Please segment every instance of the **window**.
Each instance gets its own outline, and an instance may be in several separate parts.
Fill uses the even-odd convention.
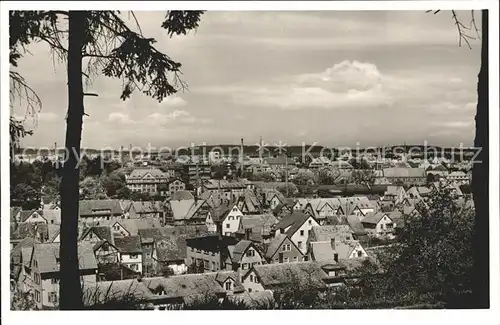
[[[289,258],[287,257],[284,258],[284,263],[288,263],[289,262]]]
[[[35,300],[38,302],[40,302],[40,291],[36,290],[35,291]]]
[[[51,284],[58,284],[59,283],[59,279],[55,278],[52,278],[51,280]]]
[[[248,269],[248,264],[247,263],[243,263],[242,265],[242,269],[244,270]]]
[[[286,251],[290,251],[291,249],[291,245],[289,244],[284,245],[286,246]]]
[[[55,292],[49,292],[48,297],[48,301],[52,303],[57,303],[58,301],[57,293]]]
[[[255,251],[252,249],[251,249],[247,251],[246,256],[249,257],[254,257],[255,255]]]
[[[209,270],[209,261],[205,260],[203,261],[204,263],[204,268],[205,270]]]
[[[131,264],[130,267],[132,270],[137,271],[138,269],[138,265],[136,264]]]
[[[226,228],[230,228],[230,224],[226,224]]]
[[[37,260],[33,260],[34,267],[37,268],[38,266]]]
[[[151,253],[146,253],[146,258],[149,259],[151,258]]]
[[[138,255],[136,254],[130,254],[130,259],[137,259],[138,257]]]
[[[301,249],[302,249],[302,241],[299,241],[298,244],[298,248]]]
[[[252,291],[251,287],[250,289],[249,287],[248,292],[251,293]]]
[[[310,225],[312,225],[312,220],[309,220],[308,223]]]
[[[231,281],[229,281],[225,283],[225,288],[226,290],[230,290],[232,289],[232,285]]]
[[[38,273],[34,273],[34,281],[36,284],[40,284],[40,275]]]
[[[298,257],[296,255],[294,258],[293,256],[293,261],[296,262],[298,261]]]
[[[304,230],[300,230],[300,236],[304,236]]]
[[[250,282],[254,282],[254,276],[252,275],[249,276]]]
[[[350,236],[346,236],[346,240],[350,240],[352,238]]]
[[[358,257],[362,257],[363,253],[362,251],[358,251],[357,254]]]

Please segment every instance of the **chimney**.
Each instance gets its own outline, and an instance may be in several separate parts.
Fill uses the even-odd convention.
[[[246,228],[245,231],[245,240],[250,240],[250,236],[252,232],[252,229],[250,228]]]
[[[336,246],[335,245],[335,238],[331,238],[331,241],[330,241],[332,249],[335,250]]]
[[[244,142],[243,138],[241,138],[241,142],[240,155],[241,153],[240,170],[241,170],[240,177],[243,175],[244,169]]]
[[[334,253],[334,261],[338,263],[338,253]]]

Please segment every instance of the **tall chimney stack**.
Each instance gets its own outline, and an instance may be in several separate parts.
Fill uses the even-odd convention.
[[[244,142],[243,138],[241,138],[241,142],[240,155],[241,155],[240,160],[240,169],[241,171],[240,176],[242,176],[244,171]]]

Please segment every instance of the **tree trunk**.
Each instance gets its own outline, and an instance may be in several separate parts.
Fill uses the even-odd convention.
[[[67,65],[68,71],[68,98],[67,125],[65,141],[66,155],[63,170],[60,189],[61,205],[60,258],[60,300],[59,304],[61,310],[77,310],[82,309],[82,288],[80,283],[77,242],[78,232],[79,200],[79,170],[77,166],[80,150],[82,128],[84,108],[83,103],[82,64],[82,54],[84,39],[84,32],[86,27],[85,18],[86,13],[82,11],[69,11],[68,61]]]
[[[478,88],[477,86],[478,98],[477,111],[475,119],[476,123],[476,132],[474,146],[482,151],[477,158],[477,162],[473,165],[472,176],[472,184],[471,184],[476,215],[473,241],[475,270],[472,281],[473,285],[473,303],[475,308],[489,308],[489,195],[489,147],[488,112],[489,104],[488,41],[488,10],[482,10],[482,36],[481,65],[478,77]]]

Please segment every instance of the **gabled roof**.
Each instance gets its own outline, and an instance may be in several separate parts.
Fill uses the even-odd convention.
[[[186,239],[185,235],[177,235],[175,236],[165,236],[156,239],[156,260],[162,262],[177,261],[186,259]]]
[[[112,226],[116,223],[118,223],[130,233],[130,235],[135,236],[138,234],[139,229],[154,228],[159,228],[161,227],[160,220],[155,218],[143,218],[141,219],[128,219],[118,220],[108,223]]]
[[[273,238],[269,244],[269,245],[265,254],[265,257],[269,259],[273,258],[274,256],[279,250],[287,239],[288,237],[284,234],[280,234]],[[288,241],[292,244],[290,245],[295,245],[289,238]],[[301,251],[297,249],[299,252]]]
[[[349,241],[335,241],[335,251],[338,255],[339,259],[345,259],[349,258],[352,253],[356,248],[357,247],[362,245],[357,241],[351,240]]]
[[[297,287],[301,287],[303,286],[309,288],[313,287],[319,289],[326,288],[326,285],[323,281],[327,276],[318,263],[312,262],[296,262],[292,263],[278,263],[252,266],[259,280],[265,289],[277,288],[288,286],[293,278],[293,285]],[[247,277],[251,272],[250,270],[245,277]]]
[[[139,236],[129,236],[125,237],[119,237],[115,238],[115,247],[117,247],[121,253],[142,253],[141,243],[140,238]]]
[[[274,227],[277,229],[291,227],[286,231],[286,235],[290,237],[310,218],[315,218],[310,215],[299,211],[294,211],[291,215],[284,218]]]
[[[155,298],[154,296],[144,283],[134,279],[128,279],[130,280],[106,281],[92,283],[86,282],[83,283],[83,301],[85,306],[90,306],[101,303],[104,303],[110,300],[119,300],[133,295],[135,301],[147,301]]]
[[[111,229],[111,228],[112,227],[104,225],[106,226],[94,226],[89,228],[82,234],[81,239],[85,238],[90,232],[94,233],[98,238],[102,240],[106,240],[113,244],[114,240],[113,235]]]
[[[35,244],[34,249],[34,254],[38,261],[38,268],[40,273],[57,272],[59,271],[59,243],[45,243],[41,244]],[[91,243],[81,242],[78,245],[78,251],[79,269],[82,270],[97,269],[97,262],[94,255],[93,246]]]
[[[240,224],[240,228],[241,232],[244,232],[244,229],[252,229],[252,233],[256,233],[266,235],[270,233],[272,229],[272,227],[278,223],[278,219],[271,214],[261,214],[257,215],[246,215],[241,218]]]
[[[334,257],[335,252],[333,248],[332,247],[331,242],[327,241],[323,241],[319,242],[312,242],[310,243],[311,247],[311,251],[313,260],[320,263],[336,264]]]
[[[236,263],[240,262],[246,251],[249,247],[253,246],[253,247],[260,255],[260,251],[253,245],[252,241],[246,240],[241,240],[235,245],[232,254],[232,263]]]
[[[24,222],[34,214],[35,212],[43,218],[46,219],[43,217],[43,213],[39,210],[24,210],[20,212],[20,222]]]
[[[110,210],[111,215],[122,215],[122,208],[119,200],[80,200],[79,205],[79,212],[80,216],[88,216],[104,214],[110,214],[105,210]]]
[[[261,213],[262,211],[259,200],[257,198],[254,192],[246,189],[242,196],[238,197],[240,201],[245,203],[246,207],[247,207],[248,213]]]
[[[313,226],[310,233],[309,240],[310,242],[319,241],[317,242],[325,241],[329,241],[334,238],[339,238],[348,236],[352,236],[353,231],[350,226],[346,224],[347,225],[335,225]]]
[[[357,216],[355,215],[348,215],[347,218],[347,223],[348,223],[350,227],[356,235],[362,235],[366,234],[366,232],[361,222]]]
[[[194,196],[189,191],[185,190],[179,190],[181,191],[177,191],[172,195],[171,200],[172,201],[192,200],[194,200]]]
[[[385,216],[389,217],[389,213],[382,212],[378,212],[376,213],[372,213],[367,215],[362,221],[363,224],[378,224],[382,219]]]
[[[225,294],[224,290],[213,276],[204,274],[189,274],[183,275],[165,277],[145,278],[141,281],[154,293],[160,293],[159,297],[170,298],[180,298],[185,299],[196,298],[201,295],[214,294]]]
[[[136,168],[128,175],[127,176],[127,180],[130,179],[143,179],[146,175],[150,175],[154,178],[168,178],[168,174],[156,168]]]
[[[222,222],[231,211],[234,205],[224,204],[221,205],[211,210],[210,216],[214,222]]]
[[[61,210],[54,210],[47,209],[39,211],[45,220],[46,219],[48,224],[55,224],[59,225],[61,222]]]
[[[191,210],[195,208],[196,204],[194,198],[190,198],[192,199],[172,200],[171,199],[170,204],[174,219],[175,220],[182,220],[189,219],[188,214]]]
[[[234,288],[233,292],[236,293],[240,293],[245,292],[245,288],[244,287],[241,283],[240,281],[240,277],[238,273],[234,271],[217,271],[219,272],[215,272],[203,273],[210,276],[214,276],[216,281],[223,287],[225,282],[229,279],[231,279],[234,283]]]

